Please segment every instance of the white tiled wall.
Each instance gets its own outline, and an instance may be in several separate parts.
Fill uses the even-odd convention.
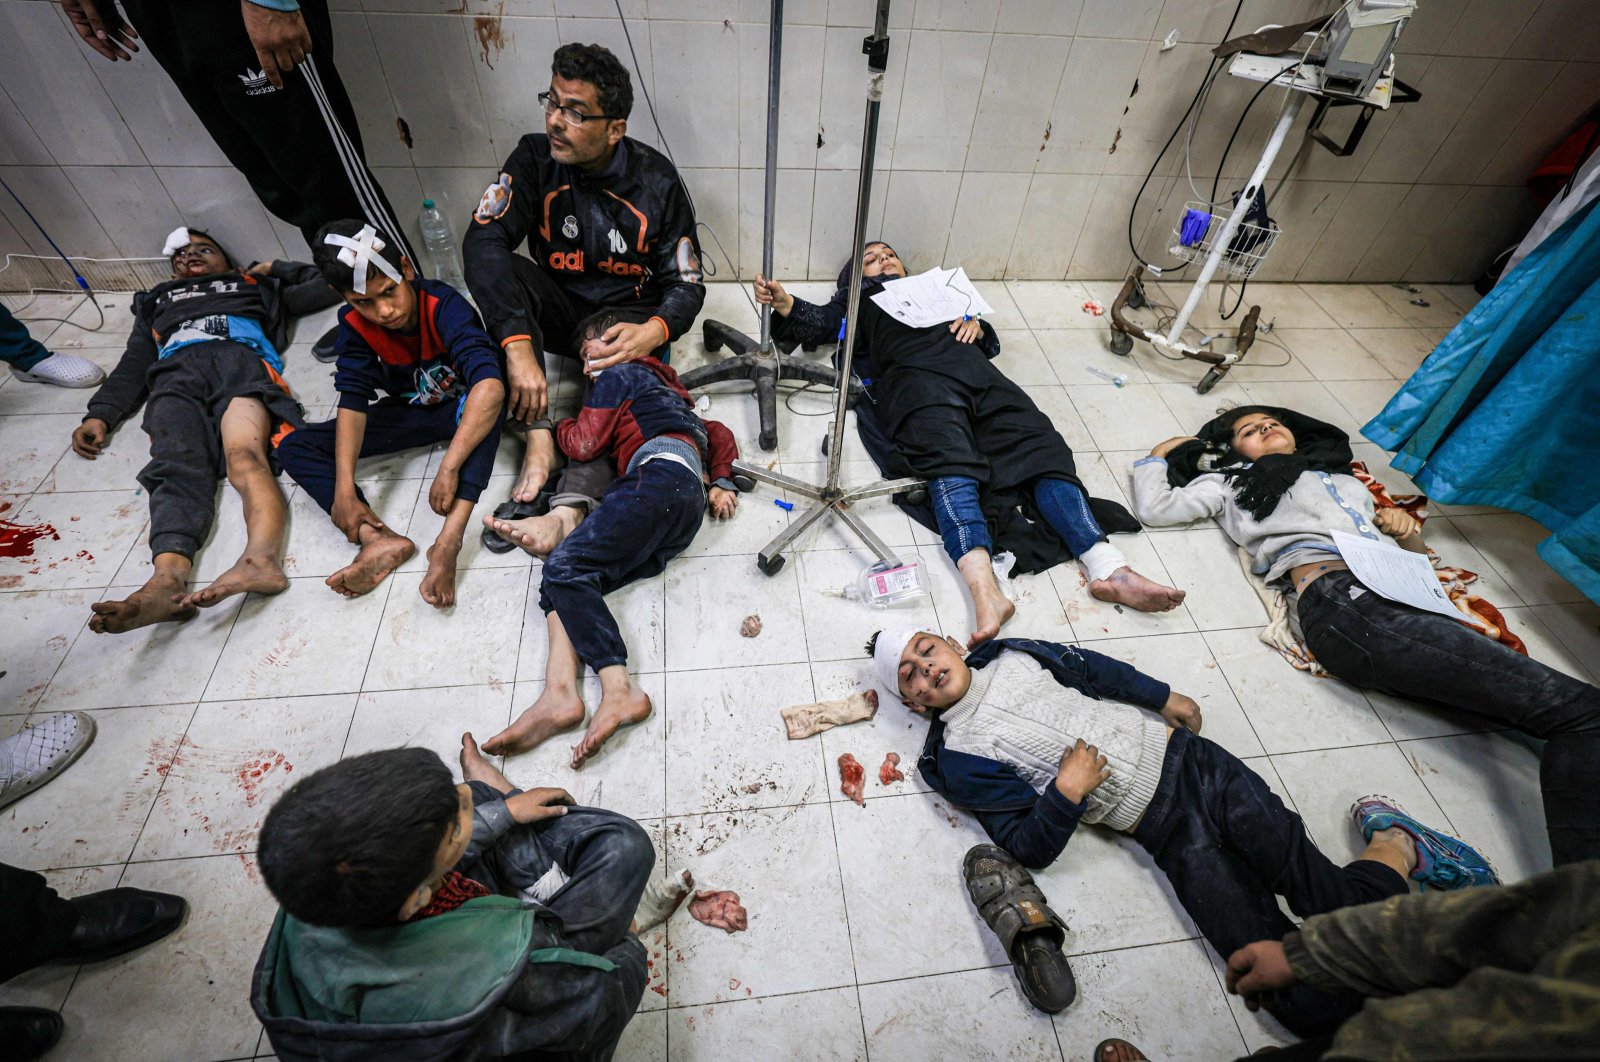
[[[1188,102],[1235,7],[1231,0],[894,0],[889,74],[881,113],[874,223],[917,266],[963,264],[976,278],[1114,278],[1126,268],[1128,212],[1146,172]],[[623,0],[637,63],[612,0],[332,0],[337,64],[358,111],[369,160],[404,220],[427,194],[462,221],[520,134],[542,124],[534,97],[546,84],[548,54],[563,41],[598,41],[615,51],[653,95],[663,132],[726,256],[709,245],[725,279],[760,265],[768,33],[766,0]],[[1356,154],[1340,159],[1313,145],[1281,155],[1268,194],[1284,236],[1260,273],[1261,279],[1468,281],[1527,224],[1533,211],[1522,183],[1530,169],[1600,97],[1600,23],[1589,0],[1424,0],[1401,41],[1399,75],[1422,91],[1422,101],[1376,116]],[[150,255],[180,213],[253,257],[306,253],[297,233],[266,215],[146,52],[133,63],[107,63],[76,42],[55,2],[0,0],[0,171],[71,254]],[[864,102],[865,63],[859,48],[873,0],[791,0],[785,6],[777,271],[786,276],[833,277],[848,247]],[[1195,181],[1207,193],[1224,144],[1255,85],[1221,78],[1200,119],[1192,150]],[[1159,260],[1165,228],[1189,192],[1180,151],[1167,153],[1133,220],[1142,252]],[[1240,186],[1270,126],[1275,101],[1263,96],[1222,168],[1221,195]],[[1334,0],[1244,0],[1235,33],[1331,10]],[[49,250],[8,197],[0,205],[0,252]],[[638,93],[630,134],[660,146],[642,93]],[[1328,121],[1334,131],[1348,127],[1347,111]],[[413,137],[409,148],[396,130],[401,118]],[[1173,29],[1179,45],[1160,50]]]

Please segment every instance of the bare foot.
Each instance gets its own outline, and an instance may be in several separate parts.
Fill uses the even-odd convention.
[[[1089,587],[1091,595],[1099,600],[1122,604],[1142,612],[1164,612],[1178,607],[1185,600],[1186,592],[1159,584],[1135,572],[1125,565],[1118,568],[1106,579],[1090,582]]]
[[[502,772],[491,763],[481,751],[472,734],[468,732],[463,734],[460,761],[463,779],[468,782],[475,781],[487,784],[503,793],[509,792],[514,787]]]
[[[527,432],[527,445],[518,479],[511,492],[511,499],[521,502],[533,502],[547,482],[557,460],[552,431],[535,429]]]
[[[122,601],[102,601],[91,604],[92,617],[89,622],[90,629],[97,633],[121,633],[159,622],[186,620],[195,614],[195,607],[183,603],[188,584],[183,578],[158,571],[139,589]]]
[[[455,604],[456,564],[462,543],[438,540],[427,550],[429,564],[427,572],[418,589],[423,600],[437,609],[449,608]]]
[[[1144,1055],[1138,1048],[1124,1039],[1113,1038],[1102,1042],[1094,1062],[1143,1062],[1148,1056]]]
[[[1003,624],[1015,614],[1015,605],[1004,594],[997,585],[992,584],[988,587],[975,591],[973,596],[977,629],[971,636],[968,643],[969,650],[995,637]]]
[[[510,756],[531,750],[558,733],[570,730],[582,724],[585,714],[585,707],[574,687],[547,685],[535,702],[526,709],[506,728],[483,743],[483,750],[490,754]]]
[[[573,748],[572,765],[574,769],[581,768],[620,727],[640,723],[650,716],[652,708],[648,695],[630,683],[626,690],[613,695],[604,695],[581,741]]]
[[[554,507],[547,515],[514,520],[502,520],[489,515],[484,517],[483,522],[508,542],[512,542],[533,555],[543,557],[554,551],[579,524],[584,514],[576,507],[563,505]]]
[[[414,554],[415,546],[410,540],[384,528],[379,534],[362,547],[351,564],[335,572],[325,582],[330,588],[344,596],[353,598],[370,592],[386,577]]]
[[[236,564],[204,589],[187,595],[181,599],[181,606],[208,608],[233,595],[252,592],[264,595],[274,595],[288,589],[289,582],[283,570],[273,556],[240,556]]]
[[[633,925],[635,934],[646,932],[666,922],[695,888],[692,873],[687,869],[683,869],[675,876],[647,882],[634,917]]]

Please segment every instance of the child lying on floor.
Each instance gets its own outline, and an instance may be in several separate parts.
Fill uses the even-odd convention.
[[[456,563],[471,513],[491,474],[503,413],[504,385],[497,352],[471,305],[447,283],[419,278],[392,238],[357,220],[332,222],[317,233],[314,255],[318,270],[349,305],[340,311],[335,382],[340,404],[335,420],[306,425],[279,442],[277,454],[286,471],[331,517],[336,527],[361,548],[351,564],[331,575],[326,585],[348,598],[366,594],[415,553],[414,542],[390,529],[370,507],[355,480],[356,459],[449,442],[428,494],[429,507],[446,520],[428,554],[428,571],[420,586],[421,598],[438,609],[455,604]]]
[[[133,297],[134,325],[119,364],[88,402],[87,414],[72,436],[72,449],[91,461],[102,452],[108,435],[148,397],[142,426],[150,437],[150,459],[137,478],[148,493],[151,517],[149,539],[155,571],[144,586],[124,600],[95,602],[89,628],[100,633],[118,633],[158,622],[186,619],[234,593],[278,594],[289,585],[279,561],[287,518],[287,504],[268,461],[271,442],[302,423],[302,411],[280,374],[290,319],[332,305],[338,299],[314,266],[285,261],[260,263],[241,271],[216,241],[200,230],[179,228],[169,235],[164,251],[172,263],[173,278]],[[187,591],[194,556],[208,535],[215,513],[217,477],[224,472],[242,498],[248,541],[237,563],[202,591]]]
[[[538,699],[504,730],[484,743],[485,752],[508,755],[523,752],[583,722],[586,710],[576,688],[584,663],[598,672],[602,699],[572,758],[574,768],[583,765],[620,726],[641,723],[651,712],[650,698],[634,684],[626,668],[627,649],[603,595],[659,572],[693,540],[708,508],[715,519],[731,518],[738,500],[731,467],[739,452],[731,432],[718,421],[702,421],[674,371],[651,356],[605,369],[593,382],[580,416],[557,424],[556,435],[562,452],[577,462],[610,455],[620,472],[592,514],[571,506],[555,510],[572,521],[571,530],[545,561],[540,596],[550,634],[545,687]],[[636,319],[628,310],[604,310],[578,324],[574,344],[590,359],[611,327]],[[490,519],[487,524],[509,538],[517,533],[507,522]]]
[[[259,869],[280,907],[257,966],[251,1003],[280,1059],[502,1058],[540,1051],[535,1057],[608,1059],[639,1002],[647,980],[646,952],[635,934],[661,922],[683,898],[686,888],[646,885],[655,859],[652,844],[640,825],[614,812],[577,806],[563,789],[518,790],[483,757],[469,734],[463,737],[460,786],[436,753],[420,748],[391,749],[348,758],[298,781],[271,809],[260,832]]]
[[[930,788],[973,813],[993,840],[1028,868],[1045,868],[1060,855],[1081,820],[1131,834],[1166,874],[1179,901],[1222,957],[1255,940],[1280,939],[1295,926],[1277,907],[1277,894],[1301,917],[1405,893],[1408,876],[1443,889],[1497,881],[1484,857],[1461,842],[1419,823],[1382,798],[1362,798],[1352,811],[1368,846],[1357,859],[1341,869],[1315,848],[1299,816],[1285,807],[1259,775],[1219,746],[1198,736],[1201,720],[1196,702],[1123,662],[1080,648],[1026,639],[999,639],[967,653],[953,640],[910,629],[877,633],[868,646],[878,680],[931,725],[917,768]],[[1320,1033],[1346,1017],[1356,1005],[1300,986],[1271,1003],[1271,1013],[1300,1036]],[[982,868],[1022,895],[1037,892],[1022,865]],[[979,902],[987,923],[1005,928],[1008,904]],[[1013,917],[1007,947],[1020,967],[1035,960],[1036,951],[1017,948]],[[969,890],[976,884],[969,857]],[[1026,988],[1029,971],[1018,969]]]

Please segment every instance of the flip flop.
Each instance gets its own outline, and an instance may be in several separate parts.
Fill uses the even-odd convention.
[[[547,515],[554,492],[547,488],[541,490],[532,502],[508,500],[494,509],[493,518],[501,520],[514,520]],[[488,526],[484,526],[481,533],[482,545],[492,553],[503,554],[519,548],[518,544],[503,537]]]

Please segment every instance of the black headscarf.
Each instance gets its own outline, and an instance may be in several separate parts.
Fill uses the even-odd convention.
[[[1267,519],[1296,480],[1307,470],[1348,473],[1353,457],[1347,434],[1335,426],[1285,408],[1265,406],[1242,406],[1225,411],[1198,430],[1196,441],[1183,443],[1167,455],[1169,483],[1182,488],[1204,472],[1220,472],[1234,489],[1237,503],[1257,521]],[[1233,425],[1247,414],[1266,414],[1278,420],[1295,438],[1296,450],[1288,454],[1268,454],[1252,463],[1232,448]]]

